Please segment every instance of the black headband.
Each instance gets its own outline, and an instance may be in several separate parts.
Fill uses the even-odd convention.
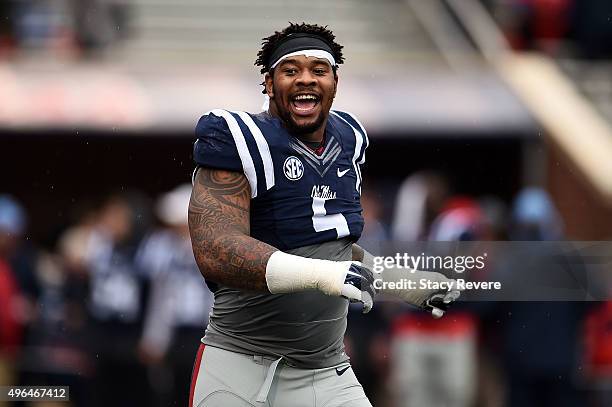
[[[266,64],[266,68],[269,70],[272,65],[283,56],[293,52],[309,49],[313,49],[322,50],[328,52],[332,55],[334,54],[330,45],[321,37],[313,34],[303,33],[293,33],[295,34],[290,34],[277,45]]]

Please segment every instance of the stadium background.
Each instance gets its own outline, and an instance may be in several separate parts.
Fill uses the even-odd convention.
[[[336,108],[355,113],[368,129],[371,141],[364,173],[365,244],[373,248],[386,239],[430,239],[470,232],[475,240],[609,240],[612,233],[612,8],[606,0],[427,0],[339,1],[101,0],[10,0],[0,2],[0,281],[0,384],[70,384],[73,405],[172,405],[178,394],[186,394],[184,382],[201,328],[170,323],[161,327],[147,321],[162,320],[154,295],[174,273],[172,267],[153,273],[136,260],[151,233],[169,232],[181,237],[181,226],[167,208],[182,195],[178,185],[190,182],[193,127],[201,114],[216,107],[257,112],[262,101],[260,77],[253,64],[262,37],[294,20],[330,25],[345,48],[347,63],[341,67]],[[612,384],[611,304],[591,303],[504,304],[459,308],[448,321],[433,325],[406,309],[384,303],[369,317],[350,316],[347,346],[359,377],[375,406],[413,406],[610,405]],[[103,228],[116,231],[106,243],[116,251],[136,283],[137,317],[127,318],[116,303],[112,312],[95,312],[97,257],[89,254],[88,238]],[[461,218],[458,230],[440,230],[441,220],[450,215]],[[163,298],[172,304],[179,290]],[[415,350],[420,357],[405,357]]]

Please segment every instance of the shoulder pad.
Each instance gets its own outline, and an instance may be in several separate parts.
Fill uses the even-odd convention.
[[[232,171],[242,171],[242,167],[238,152],[235,143],[228,125],[225,119],[212,113],[208,113],[201,117],[198,122],[195,131],[197,139],[194,145],[193,158],[197,165],[207,167]]]
[[[274,186],[274,172],[269,147],[260,129],[249,114],[242,112],[231,112],[216,108],[201,118],[196,127],[197,140],[194,146],[194,159],[198,166],[243,172],[250,184],[252,198],[256,197],[261,193],[268,190]]]

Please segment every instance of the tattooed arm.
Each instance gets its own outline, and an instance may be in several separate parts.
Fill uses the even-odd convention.
[[[212,281],[234,288],[251,291],[265,291],[276,294],[281,294],[316,289],[327,295],[341,296],[364,303],[364,312],[371,310],[374,291],[372,287],[373,278],[369,270],[348,262],[338,262],[327,260],[311,259],[284,253],[271,246],[249,236],[250,230],[250,187],[245,176],[240,173],[204,168],[200,168],[197,172],[189,206],[189,227],[195,259],[204,277]]]
[[[195,259],[205,279],[235,288],[253,291],[268,291],[266,283],[266,265],[270,257],[277,249],[249,236],[250,232],[250,186],[244,174],[235,172],[205,168],[200,168],[197,172],[189,207],[189,227]]]

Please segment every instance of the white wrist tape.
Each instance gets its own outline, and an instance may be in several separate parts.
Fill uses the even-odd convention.
[[[281,251],[276,251],[271,256],[268,261],[266,268],[266,280],[269,291],[274,294],[295,292],[313,289],[317,289],[328,295],[336,296],[340,296],[348,268],[347,264],[352,262],[339,262],[327,260],[312,259],[285,253]]]

